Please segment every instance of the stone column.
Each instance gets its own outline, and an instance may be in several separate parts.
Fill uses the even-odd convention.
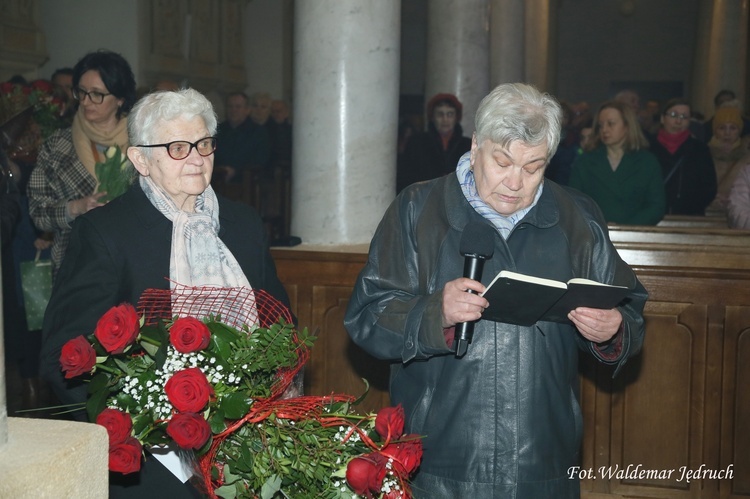
[[[691,100],[695,110],[701,111],[708,117],[712,116],[714,108],[713,99],[716,93],[722,89],[731,89],[741,98],[745,93],[747,63],[748,25],[748,2],[736,0],[700,0],[698,17],[699,21],[694,68],[691,89]]]
[[[491,0],[490,31],[490,75],[491,89],[502,83],[521,82],[525,80],[525,65],[524,56],[525,52],[524,35],[524,0]]]
[[[553,0],[527,0],[525,4],[524,23],[525,73],[525,82],[536,86],[539,90],[551,92],[554,81],[554,59],[552,49],[555,39],[555,25],[552,6]]]
[[[368,244],[385,210],[395,196],[399,78],[400,28],[400,0],[306,0],[295,4],[294,41],[294,118],[291,233],[300,237],[305,245]]]
[[[429,100],[435,94],[445,92],[455,94],[463,105],[463,117],[461,123],[465,136],[471,136],[474,130],[474,117],[480,101],[489,91],[489,0],[429,0],[427,10],[427,52],[425,94],[425,100]]]

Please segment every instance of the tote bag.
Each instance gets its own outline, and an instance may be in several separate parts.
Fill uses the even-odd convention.
[[[52,267],[51,260],[40,258],[41,252],[37,251],[36,258],[32,261],[20,262],[21,281],[25,311],[27,323],[27,330],[32,331],[41,329],[44,315],[52,290]]]

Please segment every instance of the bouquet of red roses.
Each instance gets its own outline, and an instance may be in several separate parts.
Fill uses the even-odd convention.
[[[167,320],[148,320],[149,310],[139,315],[131,304],[121,304],[104,313],[90,337],[78,336],[63,346],[60,362],[66,378],[91,375],[86,406],[90,419],[107,428],[110,439],[110,470],[129,474],[140,470],[143,447],[175,444],[198,455],[196,473],[210,497],[352,497],[356,494],[368,497],[409,497],[408,479],[421,462],[422,441],[417,435],[403,435],[404,416],[402,407],[385,408],[377,414],[359,415],[352,408],[359,401],[348,395],[283,397],[307,358],[315,337],[295,328],[288,313],[258,313],[260,323],[236,327],[212,316],[200,318],[179,315]],[[273,298],[253,289],[253,301],[261,311]]]

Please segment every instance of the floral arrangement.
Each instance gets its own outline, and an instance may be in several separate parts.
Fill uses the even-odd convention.
[[[313,497],[337,498],[370,497],[394,498],[411,496],[408,480],[421,463],[422,443],[418,435],[404,435],[404,413],[401,407],[387,407],[374,414],[359,415],[353,408],[360,401],[349,395],[309,396],[289,396],[291,383],[307,359],[315,337],[294,327],[288,314],[258,313],[258,323],[236,327],[217,316],[198,317],[179,315],[154,322],[147,318],[153,307],[139,305],[140,315],[131,304],[121,304],[110,309],[100,318],[92,335],[75,337],[63,346],[60,361],[66,379],[90,375],[86,408],[90,419],[107,428],[110,443],[109,470],[132,474],[140,469],[144,447],[176,444],[179,448],[192,451],[197,459],[195,471],[199,486],[211,497],[231,498],[244,497],[278,498]],[[268,303],[281,305],[262,291],[252,290],[252,302],[262,311]]]
[[[119,147],[115,145],[108,148],[105,152],[105,161],[96,163],[95,168],[95,172],[99,185],[96,192],[105,192],[108,193],[99,200],[105,202],[109,201],[122,194],[128,189],[133,178],[133,169],[129,168],[130,163],[127,157]]]
[[[13,142],[10,146],[9,155],[12,159],[24,159],[33,161],[42,142],[54,131],[67,125],[62,116],[64,104],[61,100],[53,96],[53,84],[46,80],[35,80],[28,84],[22,84],[6,82],[0,84],[0,124],[6,125],[14,122]]]

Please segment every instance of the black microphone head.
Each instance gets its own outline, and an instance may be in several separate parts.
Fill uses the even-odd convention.
[[[460,244],[460,253],[464,256],[471,256],[483,259],[487,259],[491,258],[494,252],[494,242],[495,230],[488,223],[478,222],[470,222],[464,229]]]

